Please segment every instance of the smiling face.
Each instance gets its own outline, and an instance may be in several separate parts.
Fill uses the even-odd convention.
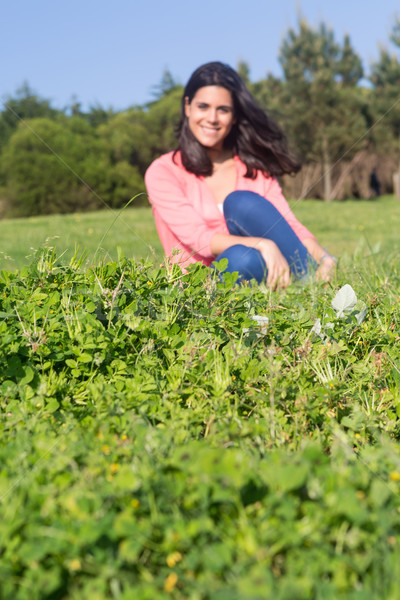
[[[190,103],[187,97],[185,99],[185,114],[188,119],[189,128],[197,140],[206,148],[211,150],[222,150],[225,139],[231,130],[233,125],[236,121],[234,113],[234,107],[231,93],[226,88],[211,85],[198,89]]]

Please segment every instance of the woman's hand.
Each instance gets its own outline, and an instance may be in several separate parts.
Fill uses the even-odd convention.
[[[322,259],[316,272],[316,276],[319,280],[327,282],[331,279],[334,274],[336,267],[336,260],[332,255],[325,254]]]
[[[290,283],[290,269],[288,263],[276,244],[271,240],[263,239],[257,244],[256,248],[261,254],[266,264],[268,271],[267,284],[272,290],[279,289],[285,289]]]

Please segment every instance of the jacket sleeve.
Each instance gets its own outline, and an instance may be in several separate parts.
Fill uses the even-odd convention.
[[[183,246],[206,258],[212,257],[210,242],[215,233],[221,232],[221,222],[217,219],[206,220],[194,207],[192,201],[187,196],[185,183],[172,166],[157,160],[149,167],[145,175],[145,182],[149,198],[161,240],[168,229],[173,234]]]
[[[265,178],[265,190],[264,195],[279,211],[291,227],[300,240],[302,241],[308,238],[316,239],[314,235],[296,218],[283,194],[280,186],[278,182],[275,178]]]

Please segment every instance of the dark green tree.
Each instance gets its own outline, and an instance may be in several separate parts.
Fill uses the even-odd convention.
[[[179,87],[179,84],[172,74],[168,69],[165,69],[162,75],[160,82],[154,86],[153,86],[152,90],[152,94],[155,100],[156,101],[162,98],[167,95],[172,91]]]
[[[16,91],[15,96],[7,96],[4,101],[0,115],[0,148],[5,144],[22,120],[40,117],[54,118],[61,112],[52,107],[50,101],[39,97],[26,81]]]
[[[289,135],[293,138],[302,156],[308,161],[318,161],[322,164],[324,199],[328,201],[332,199],[332,172],[334,164],[343,157],[350,158],[359,149],[366,126],[362,110],[362,98],[355,87],[363,74],[361,62],[351,46],[349,37],[345,36],[343,44],[336,42],[333,32],[322,23],[316,28],[310,27],[305,20],[301,19],[296,30],[290,28],[280,50],[280,60],[284,73],[284,84],[281,88],[281,103]]]
[[[111,162],[115,164],[122,160],[129,164],[138,168],[139,172],[143,175],[150,164],[157,156],[174,148],[177,143],[175,131],[179,118],[182,87],[177,87],[158,100],[149,104],[143,108],[136,107],[112,117],[106,124],[99,127],[99,134],[107,143],[110,152]]]
[[[390,38],[393,43],[398,47],[400,48],[400,17],[396,17],[395,20]]]
[[[143,182],[136,168],[122,162],[117,165],[110,163],[108,145],[82,117],[72,117],[60,116],[55,120],[44,118],[32,119],[21,123],[3,150],[1,157],[1,166],[5,183],[4,190],[10,214],[21,216],[82,211],[109,206],[122,206],[136,193],[144,190]]]
[[[374,119],[374,136],[378,144],[387,152],[396,153],[400,161],[400,63],[399,59],[395,53],[390,53],[388,49],[381,47],[378,61],[372,65],[370,79],[373,86],[373,94],[371,94],[371,107]],[[396,46],[400,48],[400,20],[397,19],[392,31],[391,40]]]
[[[236,70],[247,86],[250,87],[250,67],[247,61],[239,60],[237,64]]]

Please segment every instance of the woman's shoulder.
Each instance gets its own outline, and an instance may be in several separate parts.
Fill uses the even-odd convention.
[[[177,176],[180,172],[184,171],[181,161],[180,152],[171,151],[171,152],[162,155],[153,161],[148,168],[145,174],[145,179],[151,178],[158,175],[162,172],[165,176],[169,171],[171,174],[171,176]]]

